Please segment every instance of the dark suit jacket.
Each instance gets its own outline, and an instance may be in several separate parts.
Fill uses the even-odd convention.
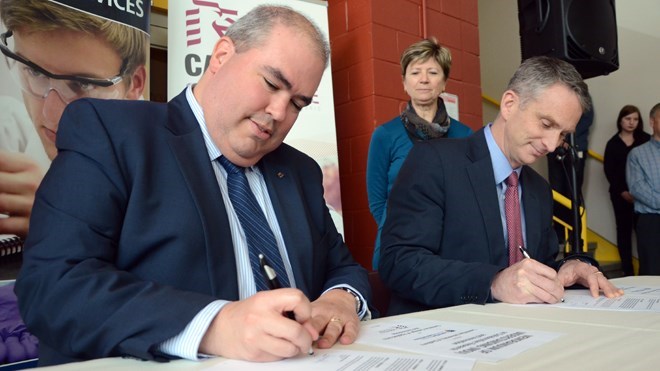
[[[390,315],[469,303],[484,303],[490,300],[490,286],[495,274],[508,266],[508,252],[505,243],[491,159],[482,129],[468,138],[421,142],[415,145],[406,160],[389,197],[388,212],[382,238],[382,248],[379,274],[394,293],[389,307]],[[531,168],[524,166],[521,173],[522,203],[525,212],[527,249],[532,258],[553,266],[558,250],[556,235],[551,227],[552,209],[552,194],[547,182]]]
[[[238,300],[236,261],[227,216],[198,123],[183,93],[167,104],[133,101],[78,100],[68,106],[61,121],[57,141],[59,152],[37,193],[22,268],[16,286],[22,315],[29,329],[41,340],[40,365],[85,359],[124,355],[146,359],[163,357],[154,350],[157,344],[179,333],[201,309],[215,299]],[[287,145],[283,144],[259,162],[284,237],[297,285],[313,301],[325,290],[335,284],[350,284],[369,300],[370,292],[366,271],[354,261],[341,236],[336,230],[324,202],[321,170],[312,159]]]

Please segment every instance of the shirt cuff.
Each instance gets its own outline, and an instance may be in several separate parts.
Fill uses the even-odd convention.
[[[199,348],[202,338],[206,333],[211,322],[216,316],[228,301],[221,300],[217,300],[210,303],[198,313],[184,329],[177,335],[159,344],[158,350],[166,354],[190,360],[198,360],[202,358],[208,358],[208,355],[199,354]]]

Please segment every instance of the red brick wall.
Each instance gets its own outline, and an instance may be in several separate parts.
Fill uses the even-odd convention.
[[[482,122],[477,0],[328,0],[329,33],[332,50],[332,68],[334,93],[345,239],[356,259],[366,268],[371,269],[371,260],[376,229],[376,225],[369,211],[366,190],[366,162],[371,134],[375,128],[398,114],[409,98],[403,90],[399,62],[400,56],[404,48],[426,36],[434,36],[452,51],[453,63],[446,92],[458,95],[460,121],[475,129],[482,127]]]

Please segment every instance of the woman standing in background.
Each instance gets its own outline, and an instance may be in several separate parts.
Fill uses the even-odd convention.
[[[378,226],[373,259],[373,269],[378,270],[381,230],[385,221],[387,198],[403,162],[415,142],[438,138],[456,138],[469,136],[472,132],[470,128],[458,121],[449,117],[440,95],[445,89],[451,66],[451,52],[432,37],[412,44],[404,52],[400,60],[404,90],[411,97],[404,111],[397,117],[375,129],[370,144],[367,166],[367,188],[370,210]]]
[[[606,177],[610,185],[609,190],[615,218],[617,237],[617,246],[621,260],[621,268],[626,276],[634,275],[632,260],[632,234],[634,223],[633,197],[628,191],[628,187],[626,183],[626,163],[629,152],[634,148],[648,141],[651,136],[643,131],[643,122],[639,109],[633,105],[626,105],[620,110],[617,120],[617,133],[607,143],[604,156],[604,169]]]

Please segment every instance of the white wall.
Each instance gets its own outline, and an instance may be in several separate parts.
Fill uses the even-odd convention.
[[[660,24],[657,20],[660,13],[660,0],[618,0],[616,4],[619,57],[620,69],[608,75],[596,77],[586,80],[592,94],[595,110],[595,120],[590,132],[590,149],[602,156],[607,141],[616,131],[616,118],[621,107],[626,104],[633,104],[639,107],[643,115],[645,130],[650,133],[648,122],[648,112],[655,103],[660,102]],[[520,62],[520,41],[518,30],[517,0],[479,0],[479,24],[481,61],[482,93],[499,101],[509,79]],[[610,241],[616,240],[613,214],[608,192],[608,184],[603,174],[602,163],[590,158],[587,162],[583,189],[588,215],[587,226]],[[484,103],[484,122],[492,121],[497,111],[491,104]],[[547,175],[546,161],[538,161],[537,171]]]

